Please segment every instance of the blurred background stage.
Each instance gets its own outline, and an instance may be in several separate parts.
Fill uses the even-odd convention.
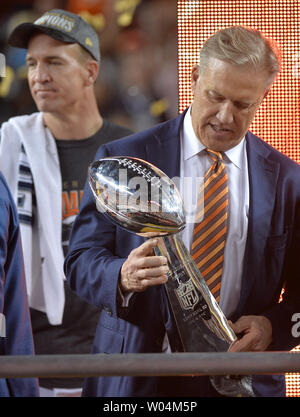
[[[262,105],[251,127],[252,132],[256,134],[286,155],[300,163],[299,105],[300,53],[300,37],[299,0],[257,0],[177,0],[11,0],[0,4],[0,52],[6,56],[6,76],[0,81],[0,123],[15,115],[28,114],[36,110],[28,89],[24,61],[26,51],[12,48],[7,45],[7,36],[15,26],[24,21],[33,20],[47,10],[54,8],[63,8],[80,14],[93,25],[99,34],[102,57],[99,75],[96,86],[97,99],[102,116],[138,131],[174,117],[191,103],[192,99],[190,88],[190,72],[193,64],[199,62],[199,51],[205,39],[221,28],[237,24],[253,27],[275,40],[280,45],[282,53],[282,70],[269,95]],[[300,374],[287,374],[287,396],[292,397],[300,397]],[[296,355],[300,353],[300,346],[294,350]]]

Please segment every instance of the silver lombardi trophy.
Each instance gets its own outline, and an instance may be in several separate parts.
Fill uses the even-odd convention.
[[[229,325],[225,316],[208,287],[199,270],[180,237],[180,233],[186,226],[185,214],[181,197],[173,181],[155,166],[143,160],[131,157],[120,156],[104,158],[91,164],[89,168],[89,183],[95,197],[98,210],[116,224],[129,231],[146,236],[148,232],[153,236],[159,236],[159,243],[155,250],[156,254],[165,256],[168,261],[168,281],[165,285],[170,305],[172,309],[184,350],[188,352],[210,352],[227,351],[230,345],[236,340],[236,336]],[[231,376],[211,376],[210,379],[215,389],[221,394],[227,396],[254,396],[250,376],[237,377]]]

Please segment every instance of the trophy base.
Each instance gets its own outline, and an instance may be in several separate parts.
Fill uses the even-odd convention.
[[[255,397],[252,386],[252,380],[251,376],[235,376],[229,375],[225,376],[221,376],[215,375],[217,376],[210,376],[209,378],[212,385],[217,392],[222,395],[228,397]]]

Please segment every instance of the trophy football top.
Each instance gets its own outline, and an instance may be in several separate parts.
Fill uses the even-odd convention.
[[[180,194],[173,181],[165,174],[155,166],[141,159],[123,156],[118,157],[109,157],[101,159],[91,164],[89,168],[89,183],[95,197],[98,210],[108,217],[115,223],[129,231],[136,233],[141,233],[174,234],[179,232],[185,228],[185,215],[182,200]]]

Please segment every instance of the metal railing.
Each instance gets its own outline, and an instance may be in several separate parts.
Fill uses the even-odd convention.
[[[90,376],[146,376],[205,375],[243,375],[266,374],[283,374],[293,372],[300,372],[300,354],[292,352],[242,352],[236,353],[224,352],[204,353],[142,354],[94,354],[60,355],[12,356],[0,356],[0,378],[36,377],[45,378],[59,377],[63,378],[68,377],[80,378]]]

